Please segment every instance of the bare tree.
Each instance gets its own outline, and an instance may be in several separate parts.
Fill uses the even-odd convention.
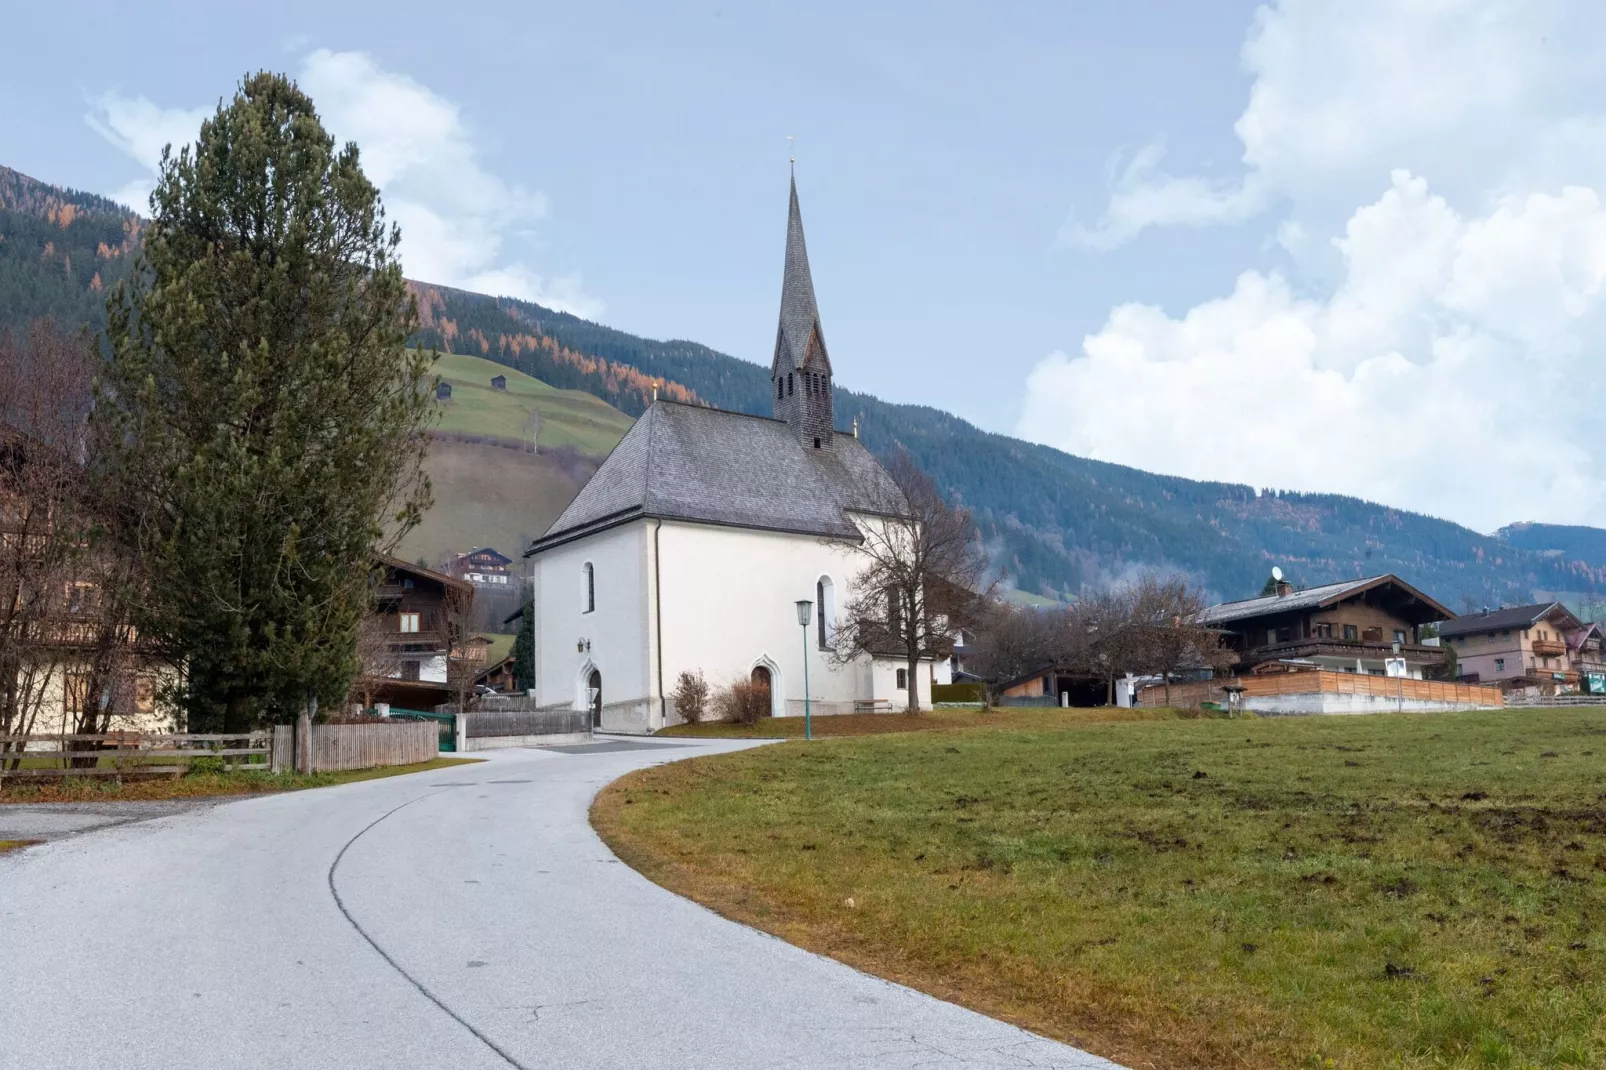
[[[97,636],[90,623],[91,568],[99,535],[87,501],[83,464],[85,445],[84,424],[95,367],[94,354],[85,337],[68,335],[49,321],[39,321],[21,338],[7,332],[0,338],[0,735],[27,735],[35,729],[50,697],[66,693],[68,667],[85,641]],[[0,756],[21,746],[0,743]],[[63,720],[69,715],[70,703],[64,701]]]
[[[396,621],[393,615],[370,611],[359,626],[357,641],[358,674],[353,680],[348,701],[358,704],[365,710],[372,708],[379,683],[383,680],[399,678],[402,671],[402,661],[397,645]]]
[[[1206,603],[1202,593],[1189,587],[1184,580],[1145,576],[1129,589],[1131,620],[1128,632],[1132,639],[1130,654],[1134,669],[1162,676],[1166,705],[1170,705],[1170,684],[1174,675],[1185,671],[1214,670],[1231,665],[1234,655],[1223,647],[1219,633],[1203,624],[1201,618]]]
[[[900,449],[885,470],[891,478],[860,488],[869,508],[859,526],[863,537],[859,550],[864,566],[852,581],[853,596],[844,608],[831,644],[836,660],[849,662],[863,653],[900,656],[908,669],[907,710],[919,710],[918,671],[920,660],[949,656],[957,630],[969,624],[991,596],[985,581],[988,565],[968,510],[949,505],[931,479]]]
[[[466,710],[473,692],[474,682],[484,663],[471,655],[471,643],[474,638],[474,589],[466,583],[446,585],[442,605],[448,645],[447,670],[447,683],[453,694],[456,707],[459,711]]]
[[[1052,665],[1063,665],[1075,662],[1079,621],[1068,608],[1040,609],[1008,606],[994,603],[978,616],[967,652],[967,668],[984,681],[989,705],[997,701],[1000,687]]]

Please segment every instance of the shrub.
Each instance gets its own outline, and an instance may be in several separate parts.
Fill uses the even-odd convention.
[[[748,725],[755,724],[759,718],[771,712],[769,687],[742,679],[716,693],[713,704],[715,712],[721,720]]]
[[[185,775],[198,776],[223,774],[226,770],[226,765],[223,757],[204,757],[191,759],[188,763]]]
[[[985,701],[985,689],[983,684],[976,682],[965,682],[967,683],[935,684],[932,688],[932,702],[950,702],[979,703]]]
[[[709,687],[702,673],[698,672],[680,672],[676,686],[670,695],[678,714],[686,723],[695,724],[702,720],[709,697]]]

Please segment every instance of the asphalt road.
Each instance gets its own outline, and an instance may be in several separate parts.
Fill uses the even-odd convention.
[[[744,744],[682,741],[497,752],[488,763],[319,790],[260,797],[80,833],[0,857],[0,1068],[73,1068],[566,1068],[1113,1067],[1108,1062],[808,953],[727,920],[653,885],[614,858],[589,827],[585,809],[600,786],[634,768]]]

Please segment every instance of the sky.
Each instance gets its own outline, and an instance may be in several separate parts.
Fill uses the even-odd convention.
[[[403,265],[413,278],[542,302],[648,337],[690,339],[767,364],[778,310],[789,150],[794,154],[813,271],[838,385],[953,411],[981,427],[1148,470],[1266,487],[1353,494],[1490,530],[1515,521],[1606,524],[1606,422],[1601,419],[1606,268],[1606,7],[1595,0],[1063,0],[1057,2],[547,3],[68,3],[7,13],[14,46],[0,70],[0,162],[34,177],[144,205],[163,144],[187,141],[248,70],[278,69],[298,78],[336,137],[355,140],[403,235]]]

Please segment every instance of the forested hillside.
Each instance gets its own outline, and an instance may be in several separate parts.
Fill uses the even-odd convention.
[[[878,453],[903,445],[955,497],[974,509],[996,561],[1026,591],[1059,596],[1149,567],[1183,569],[1223,598],[1254,594],[1273,564],[1281,565],[1298,583],[1311,583],[1387,571],[1399,572],[1453,605],[1521,601],[1537,590],[1593,591],[1606,589],[1606,552],[1573,556],[1534,553],[1438,519],[1337,495],[1264,493],[1242,485],[1198,482],[1075,457],[1057,450],[980,430],[950,414],[926,407],[894,404],[838,387],[836,408],[839,425],[860,418],[861,436]],[[768,369],[688,341],[652,341],[523,302],[428,286],[435,323],[426,343],[475,353],[516,366],[533,337],[550,347],[680,386],[716,407],[769,415]],[[640,407],[613,402],[633,414]],[[853,358],[838,353],[839,366]]]
[[[0,329],[19,326],[47,315],[64,324],[99,326],[104,320],[104,294],[127,270],[138,239],[140,219],[113,202],[91,194],[51,187],[0,165]]]
[[[1527,601],[1538,592],[1606,592],[1606,531],[1518,524],[1499,539],[1445,521],[1332,494],[1258,493],[1250,487],[1169,477],[1081,458],[979,429],[947,413],[838,389],[836,409],[840,426],[858,417],[866,444],[883,455],[901,445],[954,497],[974,510],[995,561],[1024,591],[1059,597],[1149,568],[1182,570],[1223,598],[1254,594],[1274,563],[1304,585],[1392,570],[1454,607]],[[486,358],[565,389],[585,390],[633,417],[645,409],[656,389],[665,396],[768,416],[768,369],[691,342],[644,339],[528,303],[414,283],[422,323],[414,344]],[[0,330],[43,314],[98,327],[104,291],[125,268],[138,235],[138,221],[104,199],[52,188],[0,168]],[[851,368],[855,354],[837,353],[838,369]]]

